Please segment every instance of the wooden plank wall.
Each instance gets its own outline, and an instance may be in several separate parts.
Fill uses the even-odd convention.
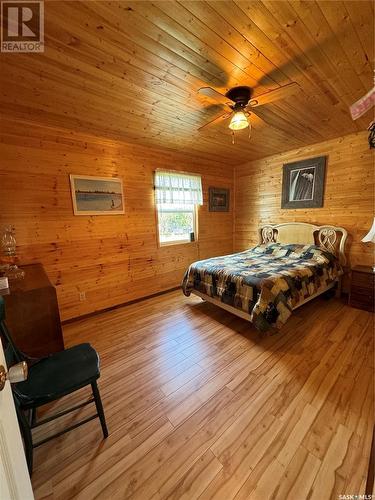
[[[360,241],[370,227],[374,216],[374,151],[368,148],[367,131],[338,138],[247,163],[235,168],[235,250],[242,250],[256,243],[258,238],[257,229],[261,223],[278,223],[295,221],[308,222],[320,225],[330,224],[344,227],[349,233],[348,255],[350,265],[363,264],[372,264],[374,260],[374,246],[370,243],[365,244]],[[324,204],[323,208],[290,210],[281,209],[282,164],[321,155],[328,155],[325,187]]]
[[[0,148],[0,222],[15,224],[20,263],[42,262],[50,278],[57,288],[61,317],[65,320],[128,301],[179,285],[186,267],[193,261],[215,255],[230,253],[233,247],[233,213],[212,213],[208,211],[208,186],[233,187],[233,168],[205,157],[195,158],[188,152],[178,153],[137,146],[118,141],[98,138],[80,133],[3,120]],[[153,193],[153,170],[163,167],[201,173],[204,192],[204,205],[199,208],[199,241],[195,243],[158,248]],[[125,215],[93,216],[73,216],[69,179],[69,173],[105,176],[120,176],[124,181]],[[79,291],[86,291],[86,301],[79,302]]]

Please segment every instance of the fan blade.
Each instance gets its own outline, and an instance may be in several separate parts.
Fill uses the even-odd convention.
[[[202,130],[203,128],[211,126],[224,120],[230,117],[232,113],[225,113],[218,116],[209,122],[198,128],[198,131]]]
[[[264,128],[269,126],[261,117],[252,110],[249,114],[249,118],[248,119],[251,124],[256,130],[260,130]]]
[[[250,100],[248,105],[250,108],[270,103],[290,96],[295,94],[302,89],[300,87],[297,83],[292,83],[258,96]]]
[[[208,97],[217,101],[223,104],[227,104],[233,101],[224,95],[214,89],[210,87],[203,87],[199,89],[198,88],[198,93],[206,97]]]

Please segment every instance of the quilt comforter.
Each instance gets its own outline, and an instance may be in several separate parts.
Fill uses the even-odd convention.
[[[315,245],[286,245],[274,243],[257,246],[240,253],[198,261],[192,264],[185,273],[182,284],[184,294],[189,296],[192,290],[196,290],[216,299],[250,314],[251,320],[257,329],[265,333],[271,326],[280,329],[290,316],[293,308],[305,299],[325,288],[339,277],[343,272],[338,260],[333,254]]]

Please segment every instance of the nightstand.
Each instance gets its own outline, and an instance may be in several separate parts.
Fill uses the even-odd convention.
[[[369,266],[359,266],[352,267],[351,274],[351,283],[349,299],[349,305],[353,307],[366,310],[372,312],[375,310],[374,306],[375,274],[373,268]]]

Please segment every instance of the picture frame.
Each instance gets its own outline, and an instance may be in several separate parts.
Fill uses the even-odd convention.
[[[124,204],[123,186],[122,179],[111,177],[100,177],[70,174],[70,183],[73,209],[74,215],[116,215],[125,213]]]
[[[209,187],[209,212],[228,212],[229,210],[230,194],[230,190],[227,188],[223,188]]]
[[[281,200],[281,208],[285,209],[312,208],[318,208],[323,206],[324,189],[326,165],[327,156],[322,156],[284,164],[283,167],[282,193]]]

